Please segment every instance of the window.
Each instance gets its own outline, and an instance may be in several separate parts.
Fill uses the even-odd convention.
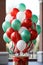
[[[16,7],[16,5],[18,5],[20,3],[25,3],[25,4],[27,8],[28,9],[32,10],[32,13],[37,15],[39,19],[39,1],[37,0],[32,1],[34,0],[24,0],[26,1],[22,0],[12,0],[14,1],[10,0],[6,0],[6,14],[10,12],[9,11],[14,7]],[[38,48],[39,44],[39,36],[38,36],[36,45],[35,46],[33,50],[34,50],[34,52],[32,51],[30,54],[31,57],[29,58],[36,58],[36,52],[40,49]],[[6,44],[6,46],[9,47],[9,44]],[[36,24],[39,24],[39,20],[38,23]],[[8,52],[9,50],[7,47]],[[32,52],[33,55],[31,55]],[[12,55],[13,55],[13,54],[12,53]],[[10,56],[11,56],[11,55],[10,54]]]

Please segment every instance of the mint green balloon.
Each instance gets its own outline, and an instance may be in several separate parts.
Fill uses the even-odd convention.
[[[30,40],[31,35],[29,31],[28,30],[24,30],[21,34],[22,41],[23,39],[26,43],[27,42]]]
[[[6,31],[10,26],[11,28],[11,26],[10,22],[6,21],[4,23],[3,21],[2,28],[5,33]]]
[[[32,18],[31,19],[33,23],[37,23],[38,21],[38,17],[36,15],[32,15]]]
[[[11,41],[6,34],[7,33],[4,33],[3,38],[3,40],[7,43],[9,43]]]
[[[32,41],[35,46],[36,43],[36,39]]]
[[[21,26],[21,22],[17,19],[15,19],[14,21],[13,19],[11,26],[13,29],[18,31],[19,30]]]
[[[26,8],[25,4],[21,3],[18,5],[18,9],[21,11],[27,10],[26,9]]]
[[[38,26],[37,24],[36,29],[39,35],[41,32],[41,28],[39,24]]]

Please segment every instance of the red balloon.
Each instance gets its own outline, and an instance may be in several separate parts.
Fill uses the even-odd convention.
[[[38,34],[36,30],[32,29],[30,30],[31,36],[30,40],[32,40],[36,39],[36,38]]]
[[[15,17],[13,18],[16,18],[16,14],[20,11],[16,8],[13,8],[12,12],[11,10],[11,15]]]
[[[10,28],[7,29],[6,33],[9,38],[11,38],[11,34],[14,32],[14,29],[10,27]]]
[[[15,45],[20,39],[21,41],[21,37],[20,34],[16,31],[17,32],[13,32],[11,35],[11,39],[14,43],[15,41]]]
[[[27,9],[25,12],[27,20],[28,18],[29,20],[32,16],[32,14],[31,10]]]
[[[20,25],[25,27],[28,28],[32,26],[32,21],[29,19],[24,19],[23,23]]]

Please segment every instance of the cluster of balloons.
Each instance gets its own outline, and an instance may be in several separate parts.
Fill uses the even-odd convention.
[[[25,4],[21,3],[18,5],[18,8],[13,8],[11,12],[10,10],[10,13],[7,14],[5,18],[5,20],[2,25],[2,28],[5,33],[4,32],[3,38],[6,43],[10,43],[11,44],[10,42],[12,41],[13,42],[12,45],[14,42],[14,52],[20,52],[18,51],[22,52],[26,50],[27,51],[30,47],[32,43],[35,44],[36,44],[36,39],[39,34],[40,34],[41,30],[41,29],[40,25],[37,25],[38,19],[39,18],[35,15],[33,15],[31,10],[30,9],[26,9],[26,8]],[[31,42],[31,43],[30,44],[30,42]],[[33,46],[33,45],[32,44],[32,46]],[[27,50],[27,48],[28,48],[28,49]]]

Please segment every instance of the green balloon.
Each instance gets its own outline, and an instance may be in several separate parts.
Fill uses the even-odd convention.
[[[41,28],[39,24],[38,26],[37,24],[36,29],[39,35],[41,32]]]
[[[36,39],[32,41],[35,46],[36,43]]]
[[[23,39],[26,43],[27,42],[29,41],[31,36],[29,31],[28,30],[24,30],[21,34],[22,41]]]
[[[26,8],[25,4],[21,3],[20,3],[18,7],[19,10],[22,11],[26,10]]]
[[[4,33],[3,38],[6,43],[9,43],[11,41],[6,34],[7,33]]]
[[[32,18],[31,19],[33,23],[37,23],[38,21],[38,17],[36,15],[32,15]]]
[[[13,29],[18,31],[19,30],[21,26],[21,22],[17,19],[15,19],[14,21],[13,19],[11,26]]]
[[[2,27],[3,31],[6,32],[6,31],[10,26],[11,28],[11,26],[10,22],[6,21],[7,22],[3,22]]]

